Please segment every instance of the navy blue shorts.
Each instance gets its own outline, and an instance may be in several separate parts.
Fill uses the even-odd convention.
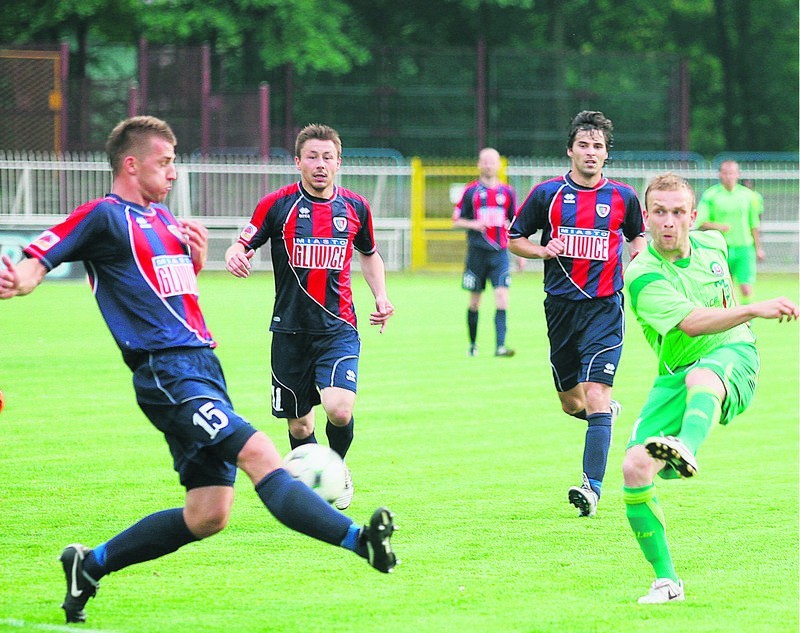
[[[510,286],[511,280],[509,266],[508,250],[504,249],[498,251],[468,247],[465,269],[462,278],[462,288],[471,292],[483,292],[486,287],[487,278],[491,282],[494,288]]]
[[[575,301],[547,295],[544,302],[550,348],[550,360],[556,389],[560,392],[569,391],[579,383],[594,382],[611,386],[620,360],[624,333],[624,300],[621,291],[609,297]]]
[[[322,335],[274,332],[272,337],[271,354],[272,378],[272,411],[274,416],[280,418],[299,418],[305,415],[321,402],[319,390],[328,387],[337,387],[356,392],[361,341],[356,330],[349,327],[333,333]]]
[[[164,434],[182,485],[187,489],[213,485],[233,486],[236,478],[236,463],[239,452],[256,429],[235,412],[227,394],[225,379],[218,359],[210,347],[178,348],[142,355],[138,362],[132,364],[134,386],[139,406],[154,426]]]

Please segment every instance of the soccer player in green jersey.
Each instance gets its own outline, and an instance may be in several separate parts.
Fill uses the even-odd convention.
[[[702,230],[714,229],[722,233],[728,247],[727,259],[732,278],[739,284],[742,303],[748,303],[752,300],[753,288],[756,277],[756,261],[765,259],[765,255],[760,239],[760,215],[763,210],[763,199],[751,189],[739,183],[739,166],[734,160],[728,160],[721,163],[719,169],[720,182],[706,190],[698,203],[696,227]]]
[[[670,173],[655,177],[645,193],[645,215],[652,240],[628,267],[625,275],[633,311],[658,359],[658,375],[631,433],[623,465],[624,484],[623,494],[628,520],[647,561],[652,565],[656,578],[647,594],[638,599],[644,605],[684,600],[684,586],[675,571],[666,540],[664,517],[656,497],[654,482],[656,473],[664,479],[685,478],[697,475],[698,467],[695,455],[715,422],[726,424],[748,407],[755,391],[760,360],[747,322],[754,318],[792,320],[800,317],[800,309],[784,297],[736,306],[726,256],[726,243],[718,231],[689,231],[696,218],[695,197],[690,185],[681,177]]]

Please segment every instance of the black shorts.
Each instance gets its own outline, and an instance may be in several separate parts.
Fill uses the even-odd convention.
[[[594,382],[611,386],[620,360],[625,326],[624,317],[624,300],[621,291],[609,297],[583,300],[570,300],[548,295],[544,302],[550,348],[550,360],[556,389],[560,392],[569,391],[579,383]]]
[[[472,247],[468,247],[468,251],[462,281],[462,288],[471,292],[483,292],[486,286],[487,279],[491,282],[494,288],[510,286],[511,280],[510,276],[508,251],[504,249],[497,251]]]

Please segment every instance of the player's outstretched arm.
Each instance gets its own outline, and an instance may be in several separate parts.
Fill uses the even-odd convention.
[[[696,336],[721,332],[756,318],[774,319],[791,321],[800,318],[800,309],[791,301],[784,297],[778,297],[770,300],[728,308],[695,308],[678,324],[678,328],[689,336]]]
[[[3,255],[1,260],[6,269],[0,268],[0,299],[9,299],[16,296],[26,295],[33,291],[42,281],[48,270],[38,259],[28,258],[15,265],[7,255]]]

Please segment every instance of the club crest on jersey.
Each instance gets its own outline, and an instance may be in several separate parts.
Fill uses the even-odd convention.
[[[599,217],[604,218],[608,216],[611,210],[610,205],[606,204],[596,204],[596,212]]]
[[[294,242],[291,252],[291,265],[295,268],[337,270],[343,270],[346,261],[348,240],[343,238],[337,238],[297,237]]]
[[[346,217],[340,217],[338,216],[333,218],[333,225],[336,230],[340,232],[344,232],[347,228],[348,222]]]
[[[32,246],[44,252],[45,252],[55,245],[60,241],[60,237],[51,231],[47,230],[42,232],[32,244]]]
[[[501,206],[505,204],[506,200],[506,198],[505,194],[501,193],[497,193],[496,198],[496,203]]]
[[[724,270],[721,264],[717,262],[712,262],[710,269],[713,275],[719,277],[724,277]]]

